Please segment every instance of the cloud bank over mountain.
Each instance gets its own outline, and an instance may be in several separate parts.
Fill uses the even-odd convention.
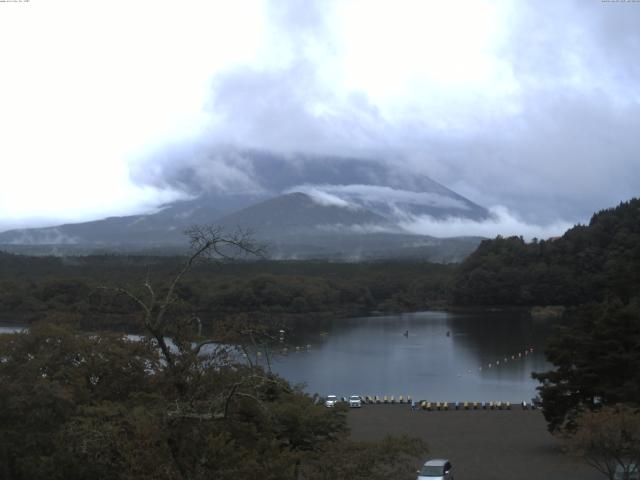
[[[492,238],[498,235],[508,236],[512,235],[521,236],[529,242],[534,238],[545,239],[561,235],[574,225],[563,221],[557,221],[546,224],[538,224],[525,221],[503,206],[490,208],[491,214],[489,218],[479,222],[458,217],[439,220],[429,216],[415,216],[399,224],[407,231],[415,234],[430,235],[442,238],[461,236],[478,236],[488,238]]]
[[[0,230],[11,226],[139,212],[171,200],[201,193],[280,193],[301,185],[317,189],[315,199],[350,202],[351,196],[385,202],[390,191],[421,192],[417,179],[424,174],[478,204],[492,208],[494,219],[479,226],[447,224],[452,231],[463,227],[492,234],[556,232],[557,227],[587,220],[593,211],[613,205],[640,192],[640,139],[636,131],[640,117],[639,8],[631,2],[553,2],[487,1],[427,2],[412,0],[360,2],[350,1],[255,0],[236,6],[198,1],[165,5],[144,1],[125,6],[111,3],[90,9],[82,4],[33,5],[0,18],[0,41],[15,46],[0,53],[7,72],[0,81],[0,127],[6,140],[0,146],[3,174],[0,178]],[[351,182],[356,167],[362,179],[369,164],[373,170],[366,182]],[[274,171],[270,155],[284,159]],[[429,228],[445,228],[441,218]],[[362,159],[354,164],[339,158]],[[389,206],[403,203],[394,197]]]

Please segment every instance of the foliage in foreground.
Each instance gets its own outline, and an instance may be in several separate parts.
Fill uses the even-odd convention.
[[[605,407],[595,412],[589,411],[583,412],[577,419],[577,427],[573,432],[564,435],[565,446],[569,452],[580,457],[588,464],[596,469],[610,480],[627,480],[636,477],[640,464],[640,411],[623,405],[612,407]]]
[[[555,334],[550,337],[545,352],[549,361],[555,366],[554,370],[533,374],[541,383],[539,389],[543,402],[543,411],[551,431],[575,428],[576,417],[585,411],[596,409],[603,405],[611,406],[622,403],[639,406],[640,402],[640,309],[640,299],[633,299],[627,306],[617,299],[611,299],[606,303],[582,306],[569,314],[569,324],[556,330]]]
[[[331,474],[331,478],[376,479],[391,475],[395,478],[410,478],[418,456],[422,456],[426,449],[420,441],[403,438],[369,444],[353,443],[348,438],[343,411],[326,409],[283,380],[255,366],[234,363],[228,350],[219,348],[205,356],[180,358],[180,367],[169,368],[152,341],[133,342],[117,334],[86,334],[64,325],[36,324],[29,331],[0,337],[0,473],[3,478],[15,480],[108,478],[119,479],[198,479],[210,478],[319,479]]]

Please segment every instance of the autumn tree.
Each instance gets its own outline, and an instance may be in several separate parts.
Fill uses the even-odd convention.
[[[580,457],[588,464],[600,472],[610,480],[629,480],[636,477],[640,464],[640,413],[637,409],[622,405],[611,406],[595,411],[584,411],[576,420],[577,427],[571,432],[564,435],[564,441],[568,451]]]

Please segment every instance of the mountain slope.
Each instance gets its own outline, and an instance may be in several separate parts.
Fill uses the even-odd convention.
[[[179,201],[163,206],[159,211],[149,214],[115,217],[92,221],[50,227],[12,230],[0,233],[0,245],[82,245],[93,244],[97,246],[111,246],[134,245],[141,246],[180,245],[184,244],[184,230],[195,224],[210,224],[233,209],[243,207],[251,203],[254,197],[230,196],[223,198],[212,195],[205,195],[193,200]]]
[[[384,217],[360,207],[343,207],[332,205],[323,205],[316,202],[309,195],[299,192],[295,192],[273,198],[248,207],[218,219],[216,223],[231,228],[238,227],[250,229],[258,235],[277,235],[303,233],[312,230],[342,229],[357,226],[376,226],[380,228],[394,228]]]
[[[490,212],[425,175],[416,175],[415,171],[399,169],[396,162],[388,162],[378,159],[292,154],[283,155],[262,151],[233,149],[227,152],[212,152],[210,159],[204,159],[195,167],[180,161],[168,161],[161,165],[154,165],[160,172],[156,185],[160,187],[168,185],[197,194],[202,194],[216,190],[208,176],[202,175],[202,171],[216,170],[220,164],[234,173],[234,177],[244,177],[244,183],[251,185],[250,191],[260,191],[272,196],[285,192],[325,192],[364,207],[383,216],[394,216],[398,214],[427,215],[437,218],[456,217],[478,220],[487,219]],[[244,188],[238,185],[238,192]]]
[[[59,253],[90,253],[98,251],[175,252],[187,247],[183,231],[194,224],[217,224],[232,230],[239,227],[253,231],[259,239],[272,246],[274,255],[284,258],[330,257],[341,258],[411,256],[430,256],[437,250],[439,259],[458,259],[469,253],[478,244],[478,239],[467,239],[457,242],[456,247],[448,251],[444,241],[421,235],[409,235],[400,225],[425,215],[436,219],[457,218],[481,221],[489,216],[487,210],[425,176],[418,176],[394,169],[384,163],[363,159],[318,157],[301,155],[284,156],[252,151],[242,153],[245,157],[241,166],[252,177],[251,188],[230,192],[219,186],[215,188],[205,182],[212,180],[209,176],[198,176],[196,170],[173,171],[164,185],[189,191],[195,198],[165,205],[157,211],[149,214],[118,217],[53,227],[15,230],[0,233],[0,249],[33,253],[48,253],[52,248]]]

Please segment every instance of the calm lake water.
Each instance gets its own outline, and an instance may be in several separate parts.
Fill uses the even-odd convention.
[[[271,358],[272,370],[294,383],[304,383],[306,391],[324,396],[330,394],[345,396],[353,394],[387,396],[411,395],[414,400],[425,399],[433,401],[529,401],[536,393],[537,382],[531,378],[531,372],[551,369],[543,354],[544,340],[551,330],[551,321],[532,320],[527,314],[516,312],[487,312],[472,314],[462,314],[437,311],[429,311],[408,314],[341,319],[329,323],[325,332],[312,334],[298,338],[293,343],[299,345],[299,350],[289,347],[285,355],[281,349]],[[0,326],[0,333],[10,333],[22,327]],[[263,354],[257,361],[264,363],[266,358]]]
[[[299,351],[289,349],[289,354],[276,356],[272,362],[273,370],[294,383],[305,382],[308,393],[335,394],[339,396],[360,395],[411,395],[413,399],[426,399],[436,401],[529,401],[536,393],[537,382],[531,378],[531,372],[548,370],[551,366],[545,361],[543,353],[544,341],[551,329],[551,322],[532,319],[521,313],[497,313],[463,314],[431,311],[408,314],[335,320],[324,335],[311,336]]]

